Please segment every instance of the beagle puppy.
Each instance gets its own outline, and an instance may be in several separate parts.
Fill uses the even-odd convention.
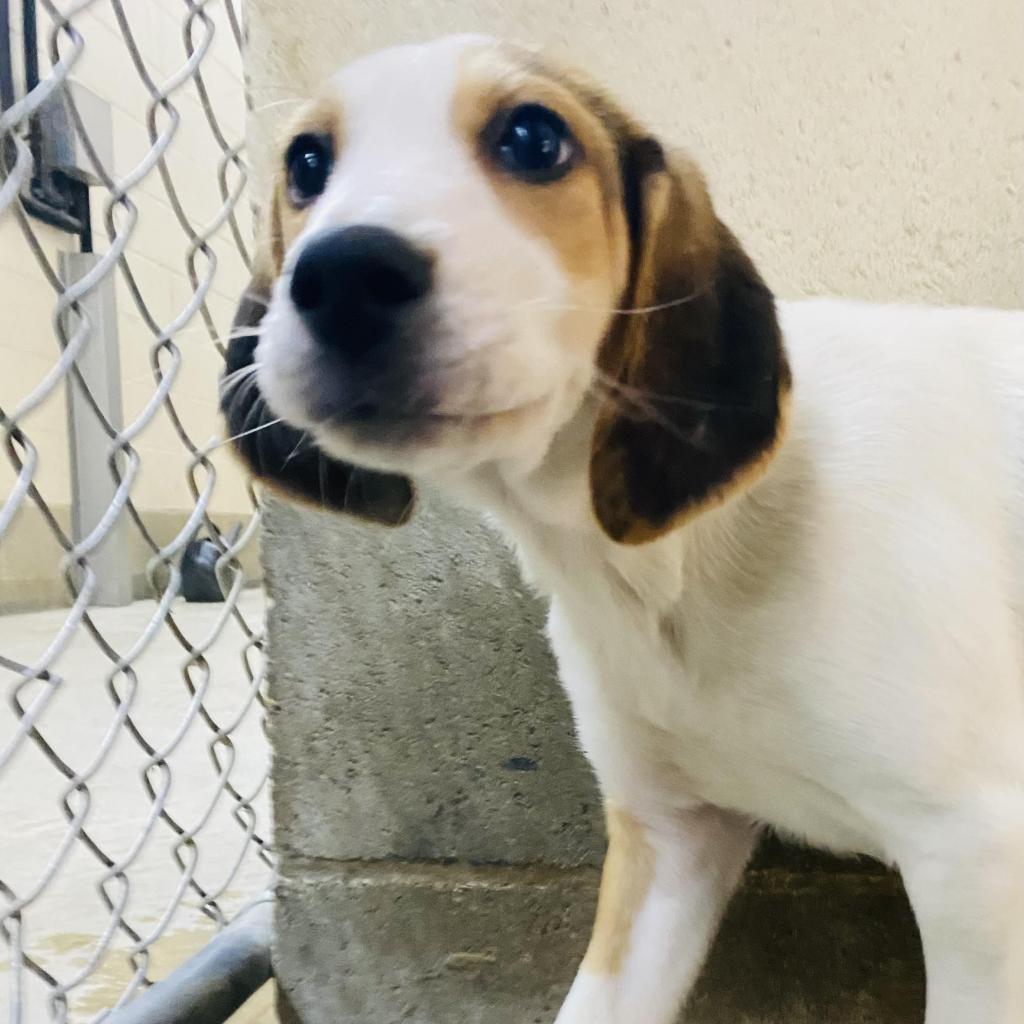
[[[286,493],[379,523],[398,525],[412,515],[416,479],[427,480],[490,518],[514,546],[527,578],[550,599],[550,635],[580,737],[606,797],[609,845],[592,942],[556,1024],[670,1024],[676,1019],[763,826],[825,848],[871,854],[901,869],[920,926],[928,968],[927,1024],[1021,1024],[1024,1003],[1024,313],[885,307],[842,301],[777,302],[735,237],[717,218],[700,172],[685,155],[665,147],[592,84],[535,53],[474,36],[381,52],[348,66],[298,113],[281,148],[264,265],[240,309],[221,398],[235,446],[255,474]]]

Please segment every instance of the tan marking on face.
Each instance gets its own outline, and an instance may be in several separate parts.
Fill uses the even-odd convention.
[[[343,140],[343,112],[341,103],[336,96],[325,93],[308,102],[291,121],[277,148],[277,166],[269,212],[270,221],[267,232],[269,247],[276,276],[281,270],[285,253],[304,227],[309,213],[315,203],[299,208],[295,207],[288,197],[287,174],[284,162],[288,146],[298,135],[309,134],[328,136],[332,142],[334,160],[338,159]]]
[[[548,240],[571,280],[602,284],[610,306],[615,305],[627,278],[629,250],[616,141],[580,87],[550,73],[528,55],[509,47],[493,47],[472,51],[465,56],[451,110],[456,135],[465,140],[511,219],[530,233]],[[525,182],[500,166],[486,150],[484,131],[496,116],[523,103],[538,103],[553,110],[566,122],[579,147],[579,162],[563,177],[547,183]]]
[[[609,844],[603,870],[595,925],[582,968],[593,973],[614,975],[618,973],[628,952],[633,926],[653,884],[655,871],[655,852],[650,844],[640,823],[627,812],[613,804],[607,807],[607,824]]]

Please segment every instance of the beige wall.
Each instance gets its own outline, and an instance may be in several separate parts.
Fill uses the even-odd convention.
[[[550,44],[603,81],[667,139],[691,149],[706,168],[719,209],[745,242],[781,296],[833,293],[875,299],[1024,306],[1024,3],[1018,0],[873,0],[851,3],[828,0],[448,0],[402,4],[386,0],[248,0],[252,42],[250,72],[256,106],[292,98],[351,56],[395,42],[428,38],[452,31],[482,30],[524,42]],[[266,111],[267,120],[288,108],[284,104]]]
[[[58,352],[50,322],[53,294],[32,258],[13,216],[0,217],[0,406],[9,411],[43,378]],[[115,175],[124,176],[150,148],[145,123],[148,97],[132,65],[109,5],[100,3],[77,15],[74,23],[85,39],[85,50],[71,77],[111,105]],[[140,217],[127,251],[147,304],[159,323],[168,324],[193,295],[186,273],[187,238],[175,218],[156,170],[131,193]],[[186,476],[187,455],[167,415],[161,411],[136,442],[143,466],[132,496],[161,542],[170,539],[181,527],[192,504]],[[58,600],[62,588],[56,572],[60,551],[35,509],[27,506],[0,545],[0,607],[28,607]],[[174,95],[182,119],[167,160],[187,214],[197,226],[209,221],[221,205],[216,172],[221,153],[208,125],[193,84]],[[198,316],[175,338],[184,358],[172,395],[192,438],[200,445],[222,430],[216,410],[216,383],[222,361]],[[70,495],[65,395],[60,389],[23,424],[41,454],[36,483],[61,520],[67,523]],[[143,56],[158,82],[168,78],[185,60],[181,29],[186,11],[179,0],[134,0],[125,6]],[[226,136],[233,141],[243,136],[245,109],[241,61],[220,3],[206,7],[217,25],[212,51],[203,61],[204,76]],[[125,423],[139,416],[155,384],[149,362],[153,336],[140,317],[119,273],[116,288]],[[220,328],[227,332],[236,299],[249,278],[225,227],[211,243],[219,263],[209,304]],[[250,507],[242,474],[224,449],[213,456],[219,475],[211,510],[226,524],[248,517]],[[76,239],[33,220],[33,227],[54,263],[58,250],[76,248]],[[98,252],[107,247],[103,216],[104,188],[92,189],[94,246]],[[0,494],[7,494],[15,476],[6,459],[0,459]],[[45,75],[48,19],[40,7],[41,69]],[[139,572],[147,551],[132,540],[133,562]],[[251,222],[247,201],[239,213],[245,230]],[[20,34],[16,24],[12,45],[20,53]]]

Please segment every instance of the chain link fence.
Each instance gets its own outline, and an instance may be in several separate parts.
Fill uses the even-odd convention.
[[[245,906],[266,896],[274,867],[267,829],[263,609],[255,547],[261,514],[257,497],[217,439],[216,381],[234,301],[246,284],[252,237],[244,156],[243,11],[234,0],[84,0],[69,2],[0,0],[0,378],[0,425],[5,457],[0,479],[0,689],[0,925],[7,952],[0,974],[13,1022],[101,1021],[196,950]],[[204,551],[211,564],[203,603],[184,600]]]

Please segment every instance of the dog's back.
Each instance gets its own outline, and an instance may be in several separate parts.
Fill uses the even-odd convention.
[[[875,821],[938,792],[952,793],[985,778],[1011,778],[1024,759],[1024,466],[1024,313],[966,309],[933,309],[817,300],[779,304],[795,384],[788,436],[765,477],[748,495],[698,523],[700,560],[693,566],[684,602],[686,617],[715,624],[706,637],[691,628],[687,656],[716,687],[731,679],[743,708],[758,709],[745,747],[774,734],[773,752],[792,751],[791,775],[844,795],[849,809]],[[824,823],[802,815],[793,790],[776,781],[768,793],[773,812],[744,807],[823,843],[843,843]],[[714,725],[719,740],[744,718],[733,710]],[[877,786],[896,777],[906,788]],[[847,740],[859,750],[838,751]]]
[[[796,383],[792,429],[802,444],[814,448],[816,471],[828,475],[831,487],[876,522],[897,524],[902,537],[961,551],[965,559],[978,541],[998,545],[1006,562],[1006,585],[1015,593],[1015,606],[1024,614],[1024,311],[884,305],[835,300],[811,300],[778,304]]]

